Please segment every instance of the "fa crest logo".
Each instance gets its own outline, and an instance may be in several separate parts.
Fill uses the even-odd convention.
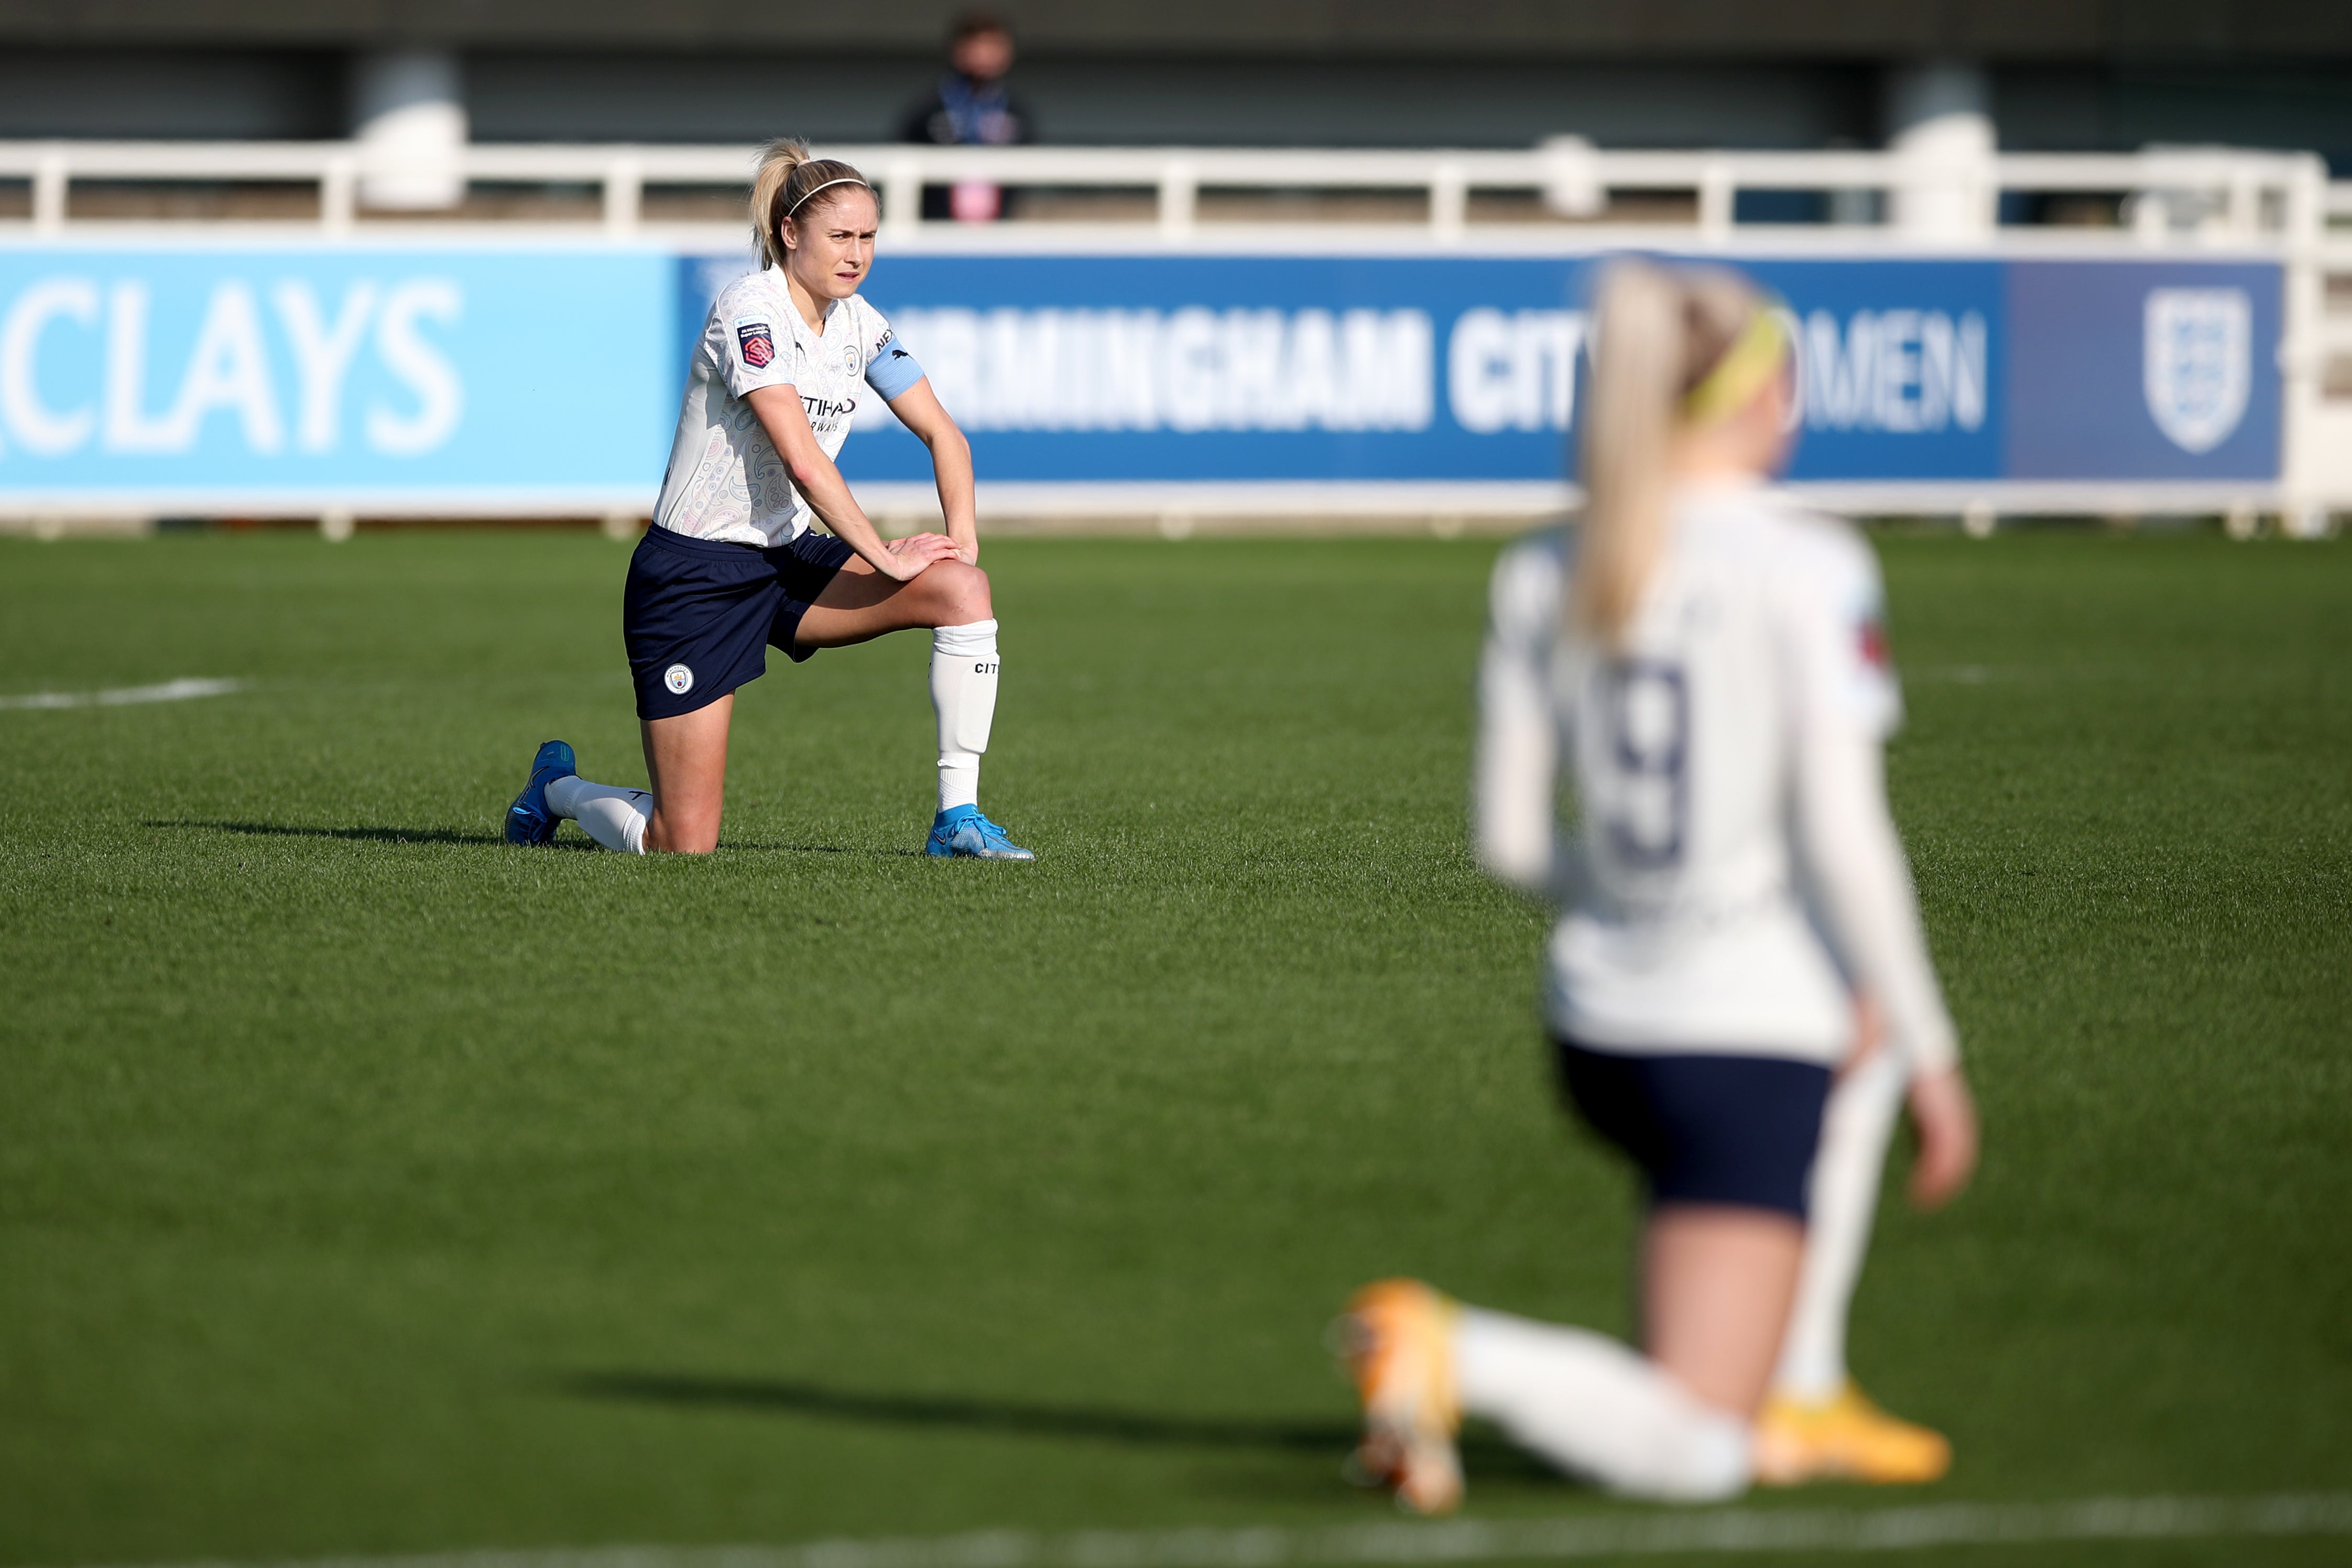
[[[2237,289],[2157,289],[2146,297],[2144,338],[2144,390],[2148,410],[2161,432],[2179,447],[2194,455],[2210,451],[2231,436],[2245,413],[2252,379],[2252,310],[2247,294]]]

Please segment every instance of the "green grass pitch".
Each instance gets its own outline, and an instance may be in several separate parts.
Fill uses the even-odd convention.
[[[1032,868],[923,860],[932,756],[919,637],[778,667],[740,700],[723,851],[692,863],[499,843],[499,815],[541,738],[572,739],[591,777],[643,782],[616,625],[624,550],[589,535],[508,532],[0,544],[0,695],[236,677],[238,693],[178,703],[0,713],[0,1562],[67,1564],[631,1542],[775,1542],[951,1531],[1381,1521],[1389,1510],[1338,1479],[1352,1408],[1318,1336],[1353,1285],[1411,1270],[1482,1302],[1621,1330],[1627,1320],[1629,1182],[1554,1110],[1531,1016],[1540,918],[1474,874],[1462,835],[1469,689],[1490,542],[1007,542],[991,547],[1007,663],[983,800],[1043,859]],[[1887,1405],[1948,1428],[1960,1461],[1935,1500],[2345,1489],[2352,1463],[2352,548],[2046,535],[1882,540],[1911,713],[1891,784],[1989,1124],[1981,1180],[1952,1213],[1921,1220],[1890,1198],[1855,1318],[1857,1370]],[[1545,1475],[1486,1436],[1470,1448],[1473,1515],[1622,1510]],[[2342,1540],[2041,1547],[2001,1562],[2337,1562]],[[1828,1487],[1753,1506],[1880,1504],[1890,1497]]]

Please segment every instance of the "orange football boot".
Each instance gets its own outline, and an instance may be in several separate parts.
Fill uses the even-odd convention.
[[[1935,1430],[1894,1417],[1877,1406],[1849,1379],[1834,1397],[1820,1403],[1801,1402],[1776,1394],[1769,1400],[1756,1426],[1756,1479],[1761,1485],[1793,1486],[1821,1479],[1879,1484],[1921,1484],[1942,1479],[1952,1464],[1950,1442]]]
[[[1365,1436],[1349,1461],[1349,1474],[1362,1484],[1389,1487],[1402,1508],[1422,1515],[1447,1514],[1460,1505],[1465,1485],[1454,1438],[1460,1424],[1451,1337],[1456,1305],[1431,1287],[1412,1279],[1391,1279],[1366,1287],[1354,1297],[1340,1324],[1343,1352],[1362,1402]]]

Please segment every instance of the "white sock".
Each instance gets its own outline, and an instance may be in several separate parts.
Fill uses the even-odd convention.
[[[929,678],[939,731],[939,810],[976,805],[981,754],[987,749],[999,684],[998,621],[990,619],[961,626],[936,628]]]
[[[1803,1264],[1776,1376],[1776,1392],[1807,1402],[1822,1402],[1837,1394],[1848,1377],[1845,1350],[1848,1312],[1871,1235],[1885,1158],[1903,1099],[1907,1072],[1894,1052],[1883,1047],[1871,1059],[1845,1075],[1835,1084],[1825,1110],[1822,1131],[1810,1182],[1810,1212]]]
[[[1465,1410],[1496,1420],[1517,1441],[1562,1468],[1586,1476],[1620,1493],[1671,1500],[1708,1500],[1738,1496],[1749,1483],[1752,1464],[1750,1430],[1746,1420],[1700,1404],[1654,1364],[1608,1336],[1475,1309],[1462,1310],[1454,1338],[1457,1384]]]
[[[559,816],[572,818],[599,844],[608,849],[629,854],[643,854],[643,838],[649,821],[653,797],[647,792],[594,784],[575,775],[551,782],[545,792],[550,808]]]

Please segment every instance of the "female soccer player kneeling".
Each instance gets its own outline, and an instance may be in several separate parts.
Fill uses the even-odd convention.
[[[1921,1150],[1914,1193],[1931,1205],[1958,1191],[1975,1162],[1975,1120],[1884,793],[1881,746],[1900,701],[1885,661],[1876,564],[1850,528],[1769,500],[1759,486],[1786,455],[1790,352],[1774,313],[1736,276],[1621,261],[1601,280],[1581,467],[1589,501],[1580,530],[1517,545],[1497,563],[1482,674],[1475,834],[1481,860],[1499,878],[1564,905],[1549,945],[1548,1016],[1567,1094],[1586,1121],[1643,1169],[1650,1194],[1639,1262],[1643,1354],[1601,1334],[1455,1304],[1418,1281],[1391,1280],[1361,1291],[1343,1321],[1366,1418],[1355,1468],[1423,1512],[1451,1508],[1463,1489],[1453,1434],[1461,1410],[1489,1417],[1545,1458],[1624,1493],[1679,1500],[1725,1498],[1771,1474],[1752,1426],[1774,1371],[1805,1250],[1808,1183],[1834,1069],[1856,1056],[1859,994],[1884,1015],[1888,1047],[1908,1058]],[[1579,803],[1575,853],[1555,865],[1555,787],[1566,766]]]
[[[708,853],[718,844],[733,691],[763,673],[771,645],[794,660],[908,627],[934,630],[930,685],[940,731],[939,807],[926,848],[931,856],[1031,860],[976,805],[980,757],[988,744],[1001,668],[988,577],[980,570],[970,447],[880,313],[856,294],[872,263],[879,207],[870,184],[849,164],[810,158],[805,143],[783,141],[765,150],[751,191],[752,230],[763,268],[719,291],[696,348],[656,516],[632,559],[624,596],[624,622],[651,791],[607,787],[580,779],[570,745],[546,742],[506,820],[509,841],[545,843],[567,816],[611,850]],[[884,542],[834,466],[860,396],[870,388],[929,449],[947,531]]]

